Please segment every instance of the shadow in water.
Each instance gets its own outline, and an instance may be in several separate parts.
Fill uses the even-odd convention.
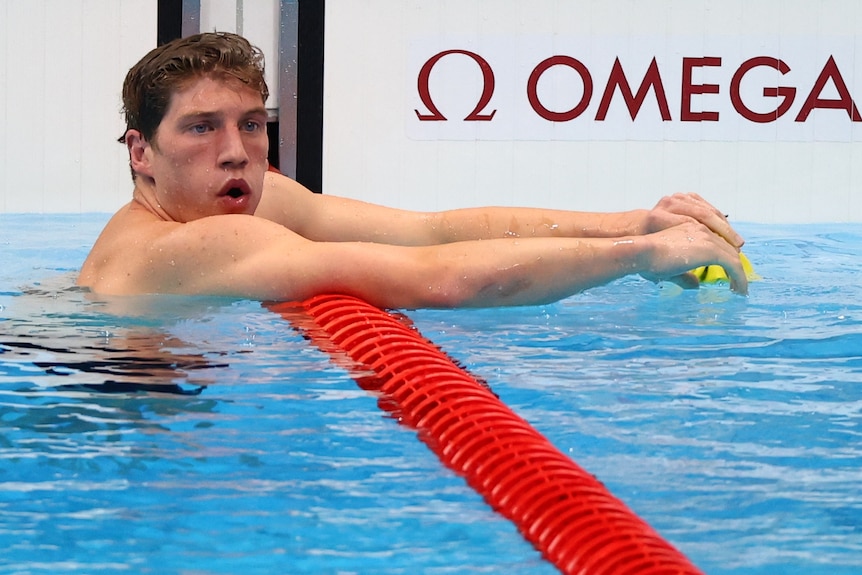
[[[80,288],[45,289],[40,287],[25,290],[6,306],[6,317],[0,316],[0,382],[10,383],[19,391],[50,390],[86,390],[102,393],[161,393],[185,395],[198,395],[215,380],[214,370],[228,367],[229,363],[213,359],[213,353],[197,351],[195,344],[183,341],[162,327],[176,322],[178,318],[199,316],[202,311],[211,310],[213,301],[194,304],[191,297],[179,302],[176,298],[96,298]],[[181,307],[183,315],[177,315]]]

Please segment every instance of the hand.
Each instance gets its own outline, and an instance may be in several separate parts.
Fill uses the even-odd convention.
[[[724,268],[730,279],[730,286],[733,291],[745,295],[748,290],[748,282],[739,257],[738,249],[705,225],[689,220],[682,223],[644,237],[651,242],[650,249],[645,251],[646,261],[642,261],[641,275],[648,280],[656,282],[671,281],[685,288],[698,287],[699,281],[689,270],[700,266],[717,264]]]
[[[697,194],[691,193],[679,193],[661,199],[654,208],[647,213],[644,224],[644,233],[655,233],[688,222],[699,222],[726,241],[731,246],[738,251],[744,243],[744,239],[732,228],[723,213]]]

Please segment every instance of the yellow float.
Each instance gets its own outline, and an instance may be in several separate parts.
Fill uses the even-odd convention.
[[[701,284],[714,284],[723,281],[729,281],[729,277],[723,267],[718,265],[700,266],[691,271],[698,279]],[[762,278],[754,271],[750,260],[742,252],[739,255],[742,266],[748,281],[754,281]]]

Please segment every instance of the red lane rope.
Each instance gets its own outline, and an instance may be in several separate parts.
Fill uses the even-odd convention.
[[[459,366],[399,316],[381,310],[361,300],[345,296],[317,296],[300,304],[286,303],[272,304],[269,308],[290,320],[336,360],[349,356],[357,381],[362,387],[379,393],[381,407],[397,416],[401,422],[416,429],[420,438],[436,453],[443,463],[462,476],[494,509],[515,523],[521,534],[564,574],[664,575],[703,574],[690,561],[604,487],[602,483],[551,444],[544,436],[511,410],[484,385]],[[304,310],[305,317],[297,314],[297,305]]]

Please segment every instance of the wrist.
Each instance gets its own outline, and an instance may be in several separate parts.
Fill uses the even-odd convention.
[[[587,236],[611,238],[621,238],[629,236],[640,236],[645,235],[648,231],[647,220],[649,211],[638,209],[628,211],[605,214],[601,217],[595,219],[596,225],[592,230],[585,230]]]
[[[635,209],[623,213],[621,225],[620,235],[641,236],[648,234],[649,232],[647,225],[649,211],[644,209]]]
[[[617,275],[622,276],[633,274],[638,274],[649,271],[654,242],[652,236],[636,235],[626,235],[621,237],[613,238],[611,256],[617,265]]]

